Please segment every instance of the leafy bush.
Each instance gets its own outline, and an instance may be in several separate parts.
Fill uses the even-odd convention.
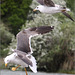
[[[67,5],[67,7],[68,7],[73,11],[75,12],[75,8],[74,10],[75,4],[75,0],[65,0]]]
[[[3,23],[1,23],[0,26],[0,56],[2,56],[2,57],[7,55],[9,51],[10,50],[5,50],[3,49],[7,48],[11,41],[13,36],[6,28],[6,26],[5,28]]]
[[[15,34],[16,35],[21,27],[25,22],[27,18],[27,15],[30,9],[29,5],[31,4],[32,0],[2,0],[1,9],[1,15],[3,22],[7,24],[9,27],[11,32]]]

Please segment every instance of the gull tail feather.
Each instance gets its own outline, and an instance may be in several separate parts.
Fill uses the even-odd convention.
[[[33,65],[31,67],[29,64],[30,69],[35,73],[37,73],[37,68],[36,64],[37,64],[35,59],[32,55],[30,59],[31,60]]]
[[[62,12],[64,15],[73,21],[74,21],[70,15],[64,11],[65,12]]]

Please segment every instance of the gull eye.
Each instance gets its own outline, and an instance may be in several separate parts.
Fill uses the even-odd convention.
[[[37,8],[38,10],[38,7]]]

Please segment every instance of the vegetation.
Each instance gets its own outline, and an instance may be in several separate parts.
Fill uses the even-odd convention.
[[[9,51],[10,50],[3,50],[8,47],[8,46],[11,42],[13,36],[14,35],[10,33],[7,28],[6,29],[3,23],[0,23],[0,57],[3,57],[7,55]]]
[[[31,5],[31,0],[21,0],[23,1],[17,0],[19,1],[15,0],[7,0],[9,1],[3,0],[3,2],[1,6],[2,8],[1,13],[2,11],[1,17],[2,15],[2,20],[4,24],[0,24],[2,27],[0,29],[1,29],[0,33],[2,33],[2,35],[0,36],[2,36],[0,41],[2,41],[1,44],[2,45],[1,48],[2,52],[0,52],[2,55],[0,56],[3,56],[8,53],[9,49],[11,53],[11,51],[10,49],[14,48],[15,50],[16,46],[16,39],[12,36],[16,35],[17,32],[18,34],[18,31],[23,29],[25,28],[39,26],[47,25],[50,26],[54,26],[54,30],[52,32],[32,38],[31,42],[32,44],[33,52],[34,50],[33,57],[34,55],[37,61],[38,69],[40,71],[55,72],[59,72],[57,71],[61,72],[72,73],[75,73],[71,71],[74,70],[74,65],[75,59],[74,61],[75,45],[75,23],[71,21],[71,20],[66,17],[61,13],[56,14],[52,15],[48,14],[44,14],[36,12],[33,13],[31,9],[33,9],[38,5],[36,1],[34,0],[33,1]],[[70,0],[61,1],[59,0],[55,0],[55,2],[57,2],[59,4],[63,3],[63,5],[65,5],[65,1],[67,2],[68,7],[74,11],[74,5],[73,7],[69,7],[72,6],[72,3],[74,0],[73,1]],[[68,12],[74,19],[73,14],[74,16],[73,12]],[[11,34],[10,31],[13,33],[14,33],[14,35]],[[26,3],[27,1],[28,3],[28,4]],[[72,1],[71,2],[70,2],[68,1]],[[30,8],[29,6],[30,4]],[[26,9],[28,10],[25,10]],[[4,52],[5,51],[7,52]],[[3,53],[5,54],[2,54]]]
[[[75,8],[74,10],[75,4],[75,0],[65,0],[67,5],[67,7],[71,8],[72,11],[75,12]]]
[[[75,71],[73,70],[59,70],[58,73],[64,73],[71,74],[75,74]]]
[[[25,22],[27,18],[27,15],[30,9],[29,5],[31,4],[32,0],[2,0],[1,9],[1,16],[4,23],[6,23],[6,26],[7,24],[10,29],[10,31],[16,35],[19,31],[19,30],[21,27]]]

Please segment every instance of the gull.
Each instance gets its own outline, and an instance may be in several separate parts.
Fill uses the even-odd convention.
[[[50,14],[60,13],[61,12],[62,13],[67,17],[73,21],[74,21],[71,16],[66,12],[71,10],[67,8],[56,4],[53,4],[55,3],[51,0],[37,0],[37,2],[38,2],[42,5],[38,5],[33,11],[39,10],[41,13],[45,13]]]
[[[25,29],[19,32],[16,37],[17,39],[17,48],[13,50],[13,53],[9,55],[6,57],[5,56],[4,63],[5,61],[5,65],[6,67],[8,63],[12,63],[18,65],[17,67],[12,67],[12,71],[14,71],[20,66],[24,67],[26,74],[27,75],[28,75],[27,72],[26,67],[30,67],[31,70],[35,73],[37,73],[37,68],[36,64],[37,64],[35,59],[33,55],[32,57],[33,50],[32,52],[31,43],[31,38],[35,36],[39,36],[37,35],[41,34],[39,35],[47,33],[53,30],[54,28],[54,26],[39,26],[41,27],[37,27],[29,28]]]

